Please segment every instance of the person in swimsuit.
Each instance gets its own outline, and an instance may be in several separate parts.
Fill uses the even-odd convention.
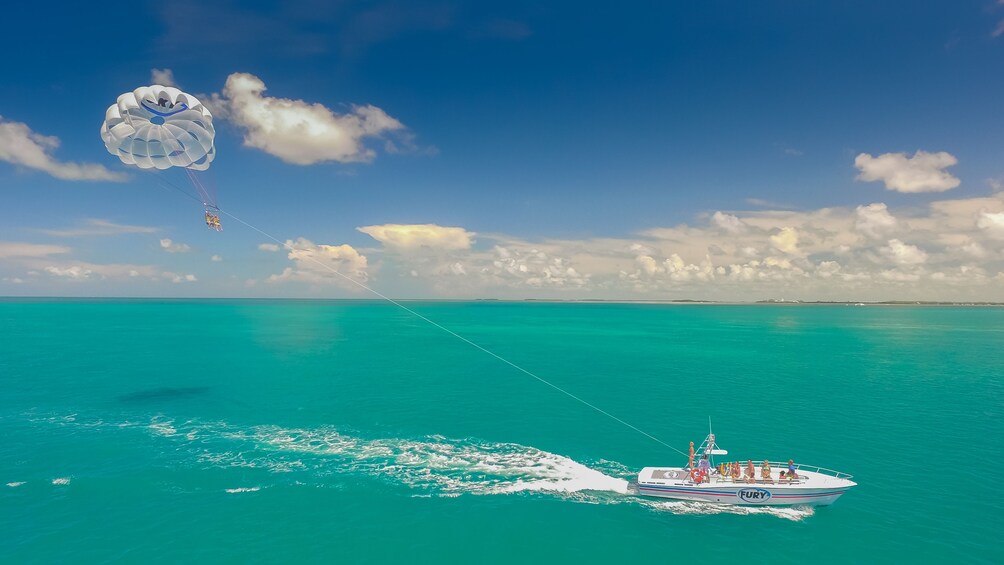
[[[796,480],[800,477],[796,474],[796,469],[793,460],[789,458],[788,465],[788,471],[786,475],[786,478],[791,481]]]

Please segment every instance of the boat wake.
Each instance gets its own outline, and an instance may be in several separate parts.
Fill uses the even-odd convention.
[[[243,485],[230,485],[226,493],[257,493],[266,488],[285,485],[342,488],[361,479],[373,479],[408,488],[415,497],[454,497],[466,495],[505,495],[550,496],[588,504],[636,504],[650,511],[682,515],[767,515],[798,521],[814,514],[810,508],[745,507],[641,498],[625,479],[635,471],[614,461],[600,460],[585,462],[525,445],[435,436],[414,439],[396,438],[365,439],[331,427],[303,428],[275,426],[235,426],[225,422],[179,421],[157,416],[145,422],[101,423],[82,421],[78,418],[45,418],[50,423],[87,429],[106,428],[144,432],[151,440],[175,442],[172,451],[182,457],[174,464],[205,469],[240,469]]]
[[[669,512],[680,515],[707,515],[722,514],[745,515],[766,515],[793,521],[800,521],[813,515],[815,510],[811,507],[743,506],[716,504],[701,502],[656,500],[652,499],[638,499],[645,505],[655,510]]]
[[[523,492],[577,493],[589,491],[627,493],[627,482],[564,456],[517,444],[450,439],[440,436],[417,439],[365,439],[345,434],[333,428],[287,428],[275,426],[259,426],[236,430],[224,424],[187,423],[166,425],[162,422],[152,422],[151,433],[162,435],[167,427],[175,430],[173,436],[205,446],[208,441],[226,448],[204,450],[196,456],[201,463],[217,467],[261,468],[276,473],[307,473],[320,480],[334,475],[353,476],[364,475],[407,486],[417,491],[415,495],[442,496],[509,494]]]

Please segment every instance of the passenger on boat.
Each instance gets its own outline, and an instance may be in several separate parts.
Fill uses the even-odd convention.
[[[747,483],[755,483],[755,469],[752,460],[748,460],[747,465],[746,475],[745,479]]]
[[[764,460],[761,466],[761,477],[765,483],[769,483],[773,484],[773,481],[771,477],[771,468],[768,460]]]
[[[794,463],[792,459],[789,459],[788,464],[788,472],[786,476],[790,481],[796,480],[799,478],[796,472]]]
[[[709,477],[711,469],[710,467],[710,463],[707,457],[702,457],[698,464],[698,469],[704,477]]]
[[[688,468],[694,469],[694,459],[695,455],[694,442],[692,441],[690,442],[689,451]]]
[[[738,481],[741,477],[741,467],[738,461],[731,464],[731,474],[733,481]]]

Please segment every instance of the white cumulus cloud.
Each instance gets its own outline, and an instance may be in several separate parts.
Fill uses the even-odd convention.
[[[762,210],[703,215],[697,224],[650,228],[627,238],[546,239],[530,242],[515,236],[495,233],[478,235],[480,243],[490,243],[487,249],[457,245],[445,252],[429,246],[413,245],[406,254],[389,245],[371,251],[387,274],[396,273],[402,289],[415,293],[418,286],[440,296],[471,296],[621,298],[705,298],[731,300],[755,300],[763,298],[882,300],[892,297],[907,299],[970,299],[1001,300],[1004,296],[993,275],[1004,270],[1004,230],[1004,192],[988,196],[934,201],[923,207],[911,206],[896,210],[882,203],[808,210]],[[740,237],[727,228],[743,225]],[[390,236],[365,229],[388,241]],[[390,276],[380,284],[392,284]]]
[[[125,174],[111,171],[99,164],[63,162],[53,157],[52,152],[59,147],[60,141],[57,137],[38,134],[31,130],[27,124],[5,120],[0,115],[0,160],[19,166],[44,172],[56,178],[75,181],[125,181],[129,177]]]
[[[551,287],[564,288],[580,288],[589,285],[590,275],[582,273],[572,265],[568,259],[536,248],[523,248],[511,245],[506,246],[496,245],[493,249],[490,262],[480,263],[480,274],[493,282],[505,286]]]
[[[711,221],[712,225],[716,226],[724,232],[736,234],[744,231],[746,226],[737,216],[717,211],[712,215]]]
[[[1004,239],[1004,212],[993,213],[992,212],[980,212],[977,222],[977,227],[985,232],[990,236],[996,239]]]
[[[289,163],[303,165],[333,161],[345,163],[354,162],[370,162],[375,156],[375,152],[364,144],[365,139],[380,136],[385,133],[404,129],[404,125],[378,107],[371,105],[353,105],[348,113],[338,114],[319,103],[265,96],[266,85],[259,77],[246,73],[234,73],[228,77],[221,97],[215,97],[216,106],[222,106],[221,114],[243,130],[245,145],[260,149]]]
[[[54,276],[78,280],[88,279],[94,274],[92,270],[82,266],[76,265],[67,267],[50,266],[44,267],[44,270]]]
[[[856,209],[856,215],[855,228],[861,233],[872,238],[878,238],[896,228],[897,224],[896,218],[889,213],[887,206],[883,203],[875,203],[865,206],[858,206]]]
[[[946,152],[930,153],[919,149],[912,157],[904,153],[887,153],[875,157],[866,153],[859,154],[855,159],[855,166],[860,172],[857,178],[864,181],[882,181],[889,190],[907,193],[932,192],[942,192],[958,187],[961,181],[944,169],[955,165],[959,162],[954,156]]]
[[[360,287],[349,280],[365,283],[369,277],[367,270],[368,266],[367,258],[348,244],[334,245],[316,244],[309,240],[301,237],[296,240],[288,240],[285,245],[289,252],[287,256],[296,266],[285,268],[282,273],[270,275],[265,282],[274,283],[289,281],[299,281],[320,284],[335,283],[350,288],[359,289]]]
[[[770,236],[769,241],[774,248],[786,254],[798,254],[799,233],[794,227],[783,227],[777,234]]]
[[[458,250],[469,249],[472,244],[474,234],[460,227],[447,227],[434,224],[385,224],[360,227],[356,230],[371,236],[386,247],[399,250],[411,250],[421,248],[440,250]]]
[[[161,274],[164,278],[175,284],[178,284],[190,282],[197,282],[197,277],[193,274],[181,274],[170,272],[165,272]]]
[[[886,257],[895,263],[901,265],[916,265],[925,263],[928,258],[928,254],[917,246],[905,243],[898,239],[891,239],[886,246],[880,248],[880,252]]]
[[[262,243],[257,246],[259,250],[271,252],[275,252],[279,251],[280,247],[279,245],[272,243]]]
[[[987,256],[987,250],[978,242],[973,241],[966,243],[961,246],[961,250],[967,254],[973,257],[978,258],[983,258]]]

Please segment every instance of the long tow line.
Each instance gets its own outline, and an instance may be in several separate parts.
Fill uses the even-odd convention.
[[[356,286],[392,304],[448,334],[502,362],[603,415],[684,456],[689,455],[653,435],[587,401],[475,342],[461,335],[403,304],[385,295],[363,283],[337,270],[330,265],[315,258],[309,249],[300,249],[288,241],[281,240],[224,209],[217,208],[219,212],[291,251],[306,251],[304,258],[316,264]],[[158,175],[158,180],[165,182],[172,188],[201,203],[201,200]]]

